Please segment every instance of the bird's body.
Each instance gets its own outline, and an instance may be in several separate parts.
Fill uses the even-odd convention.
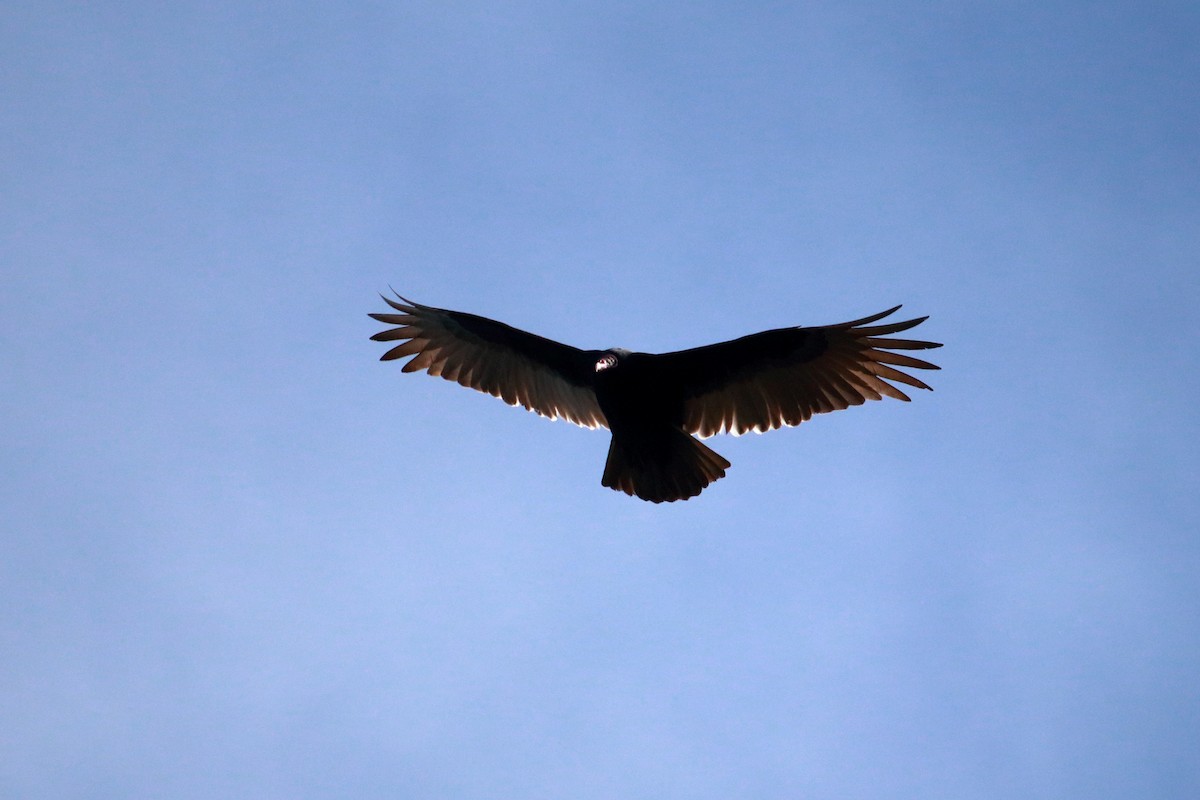
[[[613,349],[604,354],[614,357],[612,365],[597,371],[593,389],[613,437],[601,484],[655,502],[684,499],[694,496],[710,483],[724,476],[729,462],[683,431],[684,397],[680,387],[656,363],[656,356]]]
[[[596,371],[593,386],[599,406],[604,413],[609,429],[613,431],[634,431],[663,424],[682,425],[682,395],[654,366],[654,355],[612,349],[601,355],[611,355],[615,363]]]
[[[653,502],[688,499],[725,474],[729,462],[696,439],[722,432],[737,434],[799,424],[812,416],[887,396],[908,401],[908,397],[888,380],[928,390],[924,382],[894,367],[937,369],[936,365],[892,351],[937,348],[939,343],[878,337],[912,328],[926,318],[869,326],[898,309],[839,325],[776,329],[709,346],[662,354],[637,353],[622,349],[581,350],[478,316],[383,298],[400,314],[370,314],[379,321],[397,326],[371,337],[380,341],[403,341],[383,355],[383,361],[413,355],[403,371],[424,370],[552,418],[562,417],[585,427],[607,427],[613,435],[601,484]]]

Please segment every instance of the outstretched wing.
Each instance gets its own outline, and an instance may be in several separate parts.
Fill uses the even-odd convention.
[[[771,330],[723,343],[656,356],[663,372],[684,395],[683,428],[704,438],[724,431],[738,435],[752,430],[758,432],[800,424],[815,414],[838,410],[886,396],[906,401],[911,398],[889,381],[929,390],[929,385],[897,368],[938,369],[934,364],[894,351],[936,348],[941,344],[918,340],[879,338],[915,327],[928,317],[873,326],[869,325],[899,310],[900,306],[853,322],[817,327],[800,327]]]
[[[595,369],[593,354],[479,316],[421,305],[398,296],[402,302],[383,298],[398,314],[369,314],[372,318],[394,327],[370,337],[377,341],[402,341],[380,357],[385,361],[413,355],[403,368],[404,372],[422,371],[492,395],[551,419],[562,418],[584,427],[607,426],[589,381]]]

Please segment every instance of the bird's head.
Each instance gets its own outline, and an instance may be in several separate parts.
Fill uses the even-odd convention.
[[[595,363],[594,370],[598,373],[616,367],[625,356],[629,355],[631,351],[621,348],[611,348],[601,354]]]

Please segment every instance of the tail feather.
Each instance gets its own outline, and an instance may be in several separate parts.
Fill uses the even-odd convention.
[[[708,485],[724,476],[731,463],[683,430],[671,428],[651,435],[613,434],[601,484],[654,503],[684,500],[697,495]]]

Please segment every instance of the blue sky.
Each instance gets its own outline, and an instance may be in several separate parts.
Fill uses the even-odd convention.
[[[1200,12],[1193,3],[608,3],[8,4],[0,16],[0,230],[1,436],[0,793],[7,797],[854,798],[1195,797],[1200,790],[1200,561],[1195,352],[1200,241]],[[786,325],[836,323],[903,302],[938,342],[936,392],[824,416],[796,429],[709,442],[734,463],[727,477],[690,502],[653,507],[599,487],[608,438],[379,362],[372,312],[389,284],[418,301],[483,314],[579,346],[669,351]]]

